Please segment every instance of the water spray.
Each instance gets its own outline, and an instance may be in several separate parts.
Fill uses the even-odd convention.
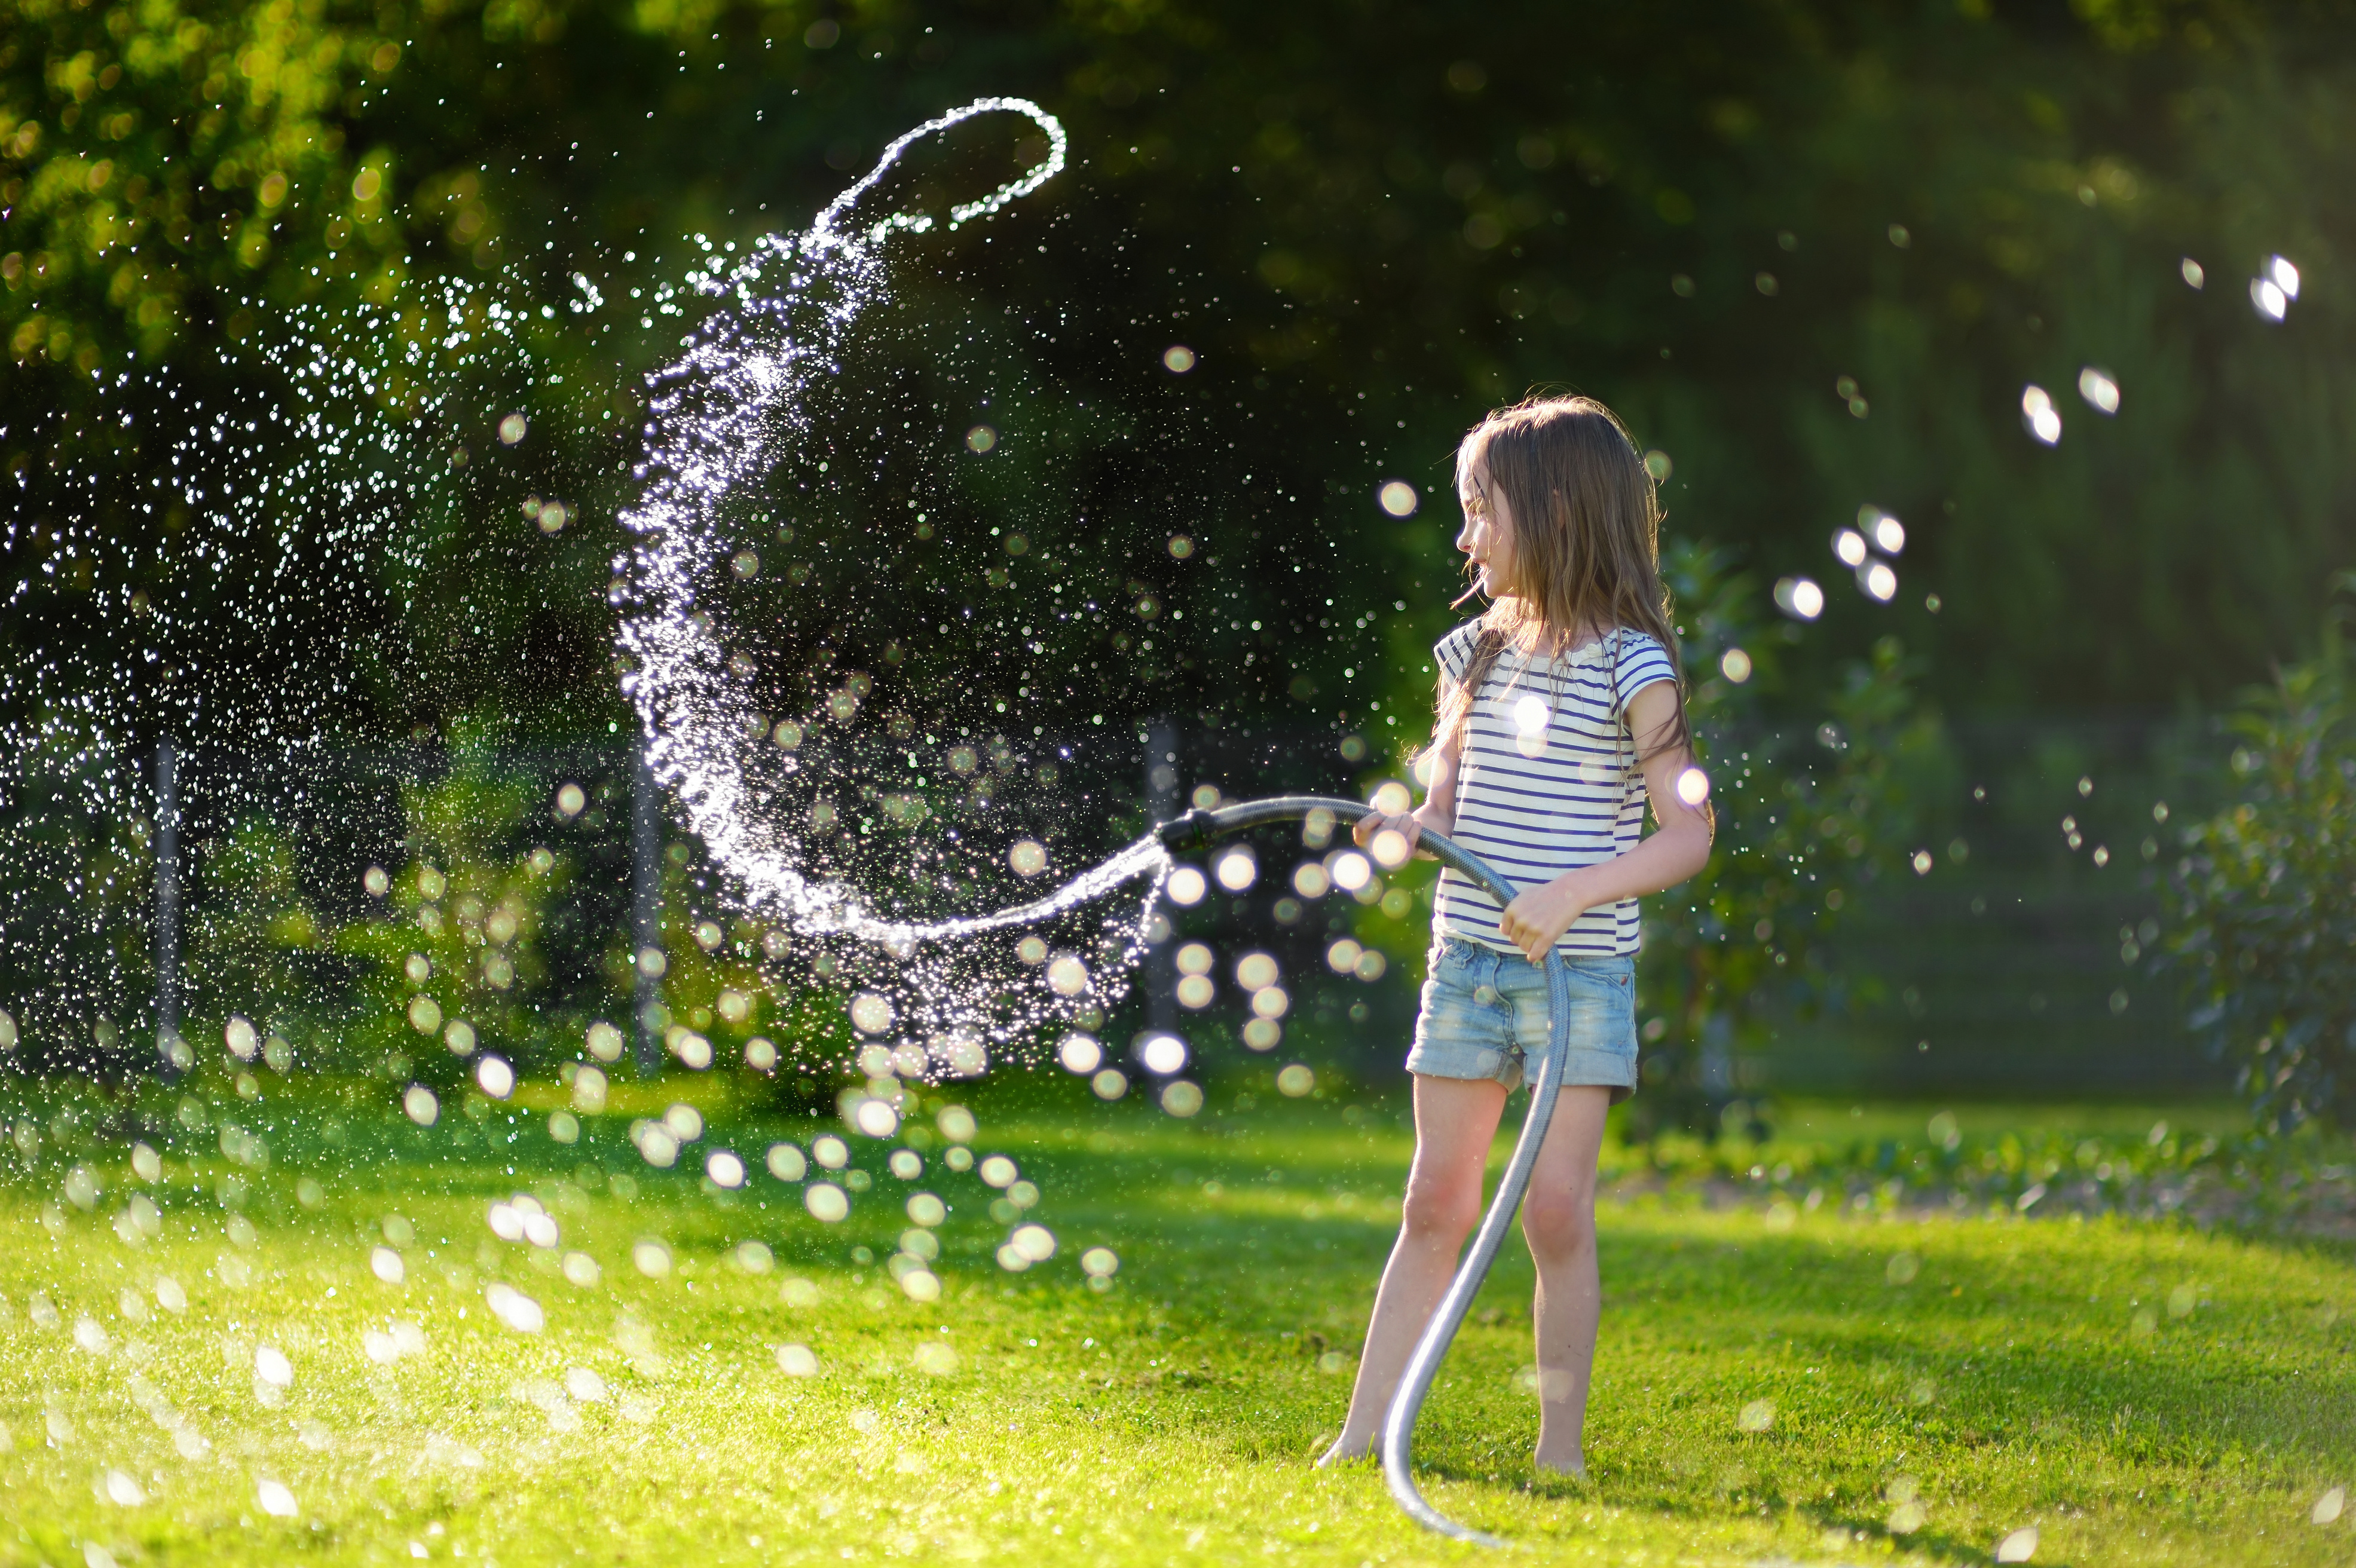
[[[1453,1539],[1496,1547],[1509,1542],[1448,1519],[1424,1499],[1411,1475],[1411,1445],[1414,1427],[1445,1354],[1496,1257],[1547,1134],[1561,1084],[1569,1008],[1569,979],[1559,954],[1549,952],[1543,967],[1548,983],[1548,1047],[1532,1087],[1530,1104],[1519,1137],[1473,1242],[1419,1339],[1387,1413],[1382,1434],[1381,1456],[1387,1485],[1402,1509],[1427,1529]],[[1189,812],[1155,829],[1163,848],[1180,851],[1253,827],[1301,818],[1323,810],[1344,821],[1364,816],[1369,808],[1362,803],[1330,797],[1287,795]],[[1477,857],[1440,833],[1425,830],[1417,846],[1477,883],[1505,905],[1519,891]]]

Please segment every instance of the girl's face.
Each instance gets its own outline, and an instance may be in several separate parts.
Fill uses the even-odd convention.
[[[1512,520],[1504,498],[1492,483],[1484,459],[1475,459],[1459,496],[1465,520],[1455,545],[1466,556],[1476,571],[1476,587],[1490,600],[1511,596],[1515,592],[1515,569]]]

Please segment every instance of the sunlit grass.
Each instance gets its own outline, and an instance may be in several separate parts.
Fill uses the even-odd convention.
[[[174,1125],[160,1182],[130,1179],[130,1123],[48,1144],[0,1199],[0,1563],[212,1561],[763,1562],[996,1559],[1046,1563],[1422,1562],[1463,1556],[1404,1522],[1371,1467],[1320,1474],[1307,1461],[1338,1425],[1407,1152],[1397,1101],[1214,1108],[1194,1123],[1017,1091],[979,1100],[981,1151],[1006,1151],[1039,1186],[1058,1255],[1020,1276],[998,1268],[989,1190],[935,1164],[905,1185],[862,1144],[874,1183],[841,1226],[821,1226],[766,1174],[740,1194],[639,1165],[609,1115],[573,1148],[490,1110],[462,1161],[446,1140],[348,1111],[333,1145],[321,1103],[284,1116],[268,1170],[243,1169],[251,1244],[228,1234],[217,1136]],[[1619,1153],[1602,1221],[1607,1308],[1585,1486],[1533,1481],[1525,1257],[1511,1248],[1450,1362],[1418,1448],[1430,1494],[1443,1509],[1569,1561],[1987,1561],[1999,1537],[2035,1526],[2037,1563],[2334,1563],[2356,1556],[2350,1519],[2312,1522],[2327,1489],[2356,1477],[2356,1264],[2346,1243],[2108,1216],[2021,1219],[2011,1203],[1890,1200],[1867,1151],[1899,1141],[1898,1168],[1924,1149],[1923,1110],[1802,1106],[1766,1149],[1697,1155],[1684,1174]],[[2055,1109],[1958,1112],[1970,1141],[2040,1129],[2146,1150],[2159,1115],[2197,1131],[2213,1117]],[[919,1307],[881,1274],[915,1188],[947,1197],[941,1301]],[[554,1250],[494,1240],[486,1207],[514,1191],[537,1192],[564,1232]],[[757,1122],[713,1100],[707,1138],[747,1153],[816,1125]],[[485,1289],[498,1279],[540,1305],[545,1327],[520,1334],[491,1316]],[[159,1234],[130,1244],[112,1224],[133,1189],[160,1196]],[[369,1271],[391,1214],[414,1227],[397,1286]],[[1075,1259],[1097,1244],[1120,1255],[1112,1289],[1087,1289]],[[413,1322],[423,1349],[375,1361],[365,1336]],[[73,1160],[104,1184],[87,1213],[59,1196]],[[665,1243],[672,1272],[649,1279],[631,1260],[643,1239]],[[600,1264],[586,1288],[555,1272],[572,1249]],[[256,1376],[263,1346],[292,1368],[283,1390]],[[780,1371],[784,1344],[813,1352],[816,1376]],[[1743,1181],[1748,1154],[1796,1174]],[[583,1165],[635,1175],[631,1201]],[[1799,1201],[1806,1182],[1872,1201]],[[735,1249],[752,1238],[775,1258],[755,1273]],[[164,1276],[183,1287],[184,1311],[157,1304]],[[274,1481],[295,1511],[264,1511]]]

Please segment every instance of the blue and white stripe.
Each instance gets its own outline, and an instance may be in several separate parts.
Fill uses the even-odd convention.
[[[1644,686],[1675,678],[1674,666],[1658,641],[1641,633],[1621,629],[1550,661],[1509,649],[1493,664],[1467,720],[1457,768],[1455,824],[1450,835],[1523,891],[1628,851],[1640,843],[1647,794],[1627,720],[1627,703]],[[1501,950],[1515,950],[1501,931],[1502,908],[1488,892],[1453,870],[1442,871],[1434,921],[1443,933]],[[1567,931],[1556,949],[1569,958],[1633,955],[1640,946],[1640,907],[1631,899],[1587,910]],[[1477,621],[1458,627],[1435,646],[1435,658],[1452,681],[1463,680],[1480,632]]]

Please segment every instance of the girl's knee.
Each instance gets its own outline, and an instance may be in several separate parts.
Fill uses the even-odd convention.
[[[1594,1230],[1591,1199],[1585,1193],[1558,1192],[1533,1192],[1525,1200],[1522,1221],[1525,1236],[1534,1254],[1542,1259],[1568,1258],[1593,1250]]]
[[[1458,1242],[1479,1221],[1481,1191],[1476,1185],[1455,1179],[1415,1178],[1409,1181],[1402,1206],[1402,1230],[1412,1235]]]

